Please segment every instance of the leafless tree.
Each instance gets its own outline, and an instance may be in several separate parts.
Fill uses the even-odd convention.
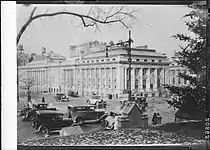
[[[46,11],[45,13],[37,14],[36,13],[37,7],[34,7],[30,14],[29,18],[28,19],[24,24],[20,30],[17,36],[17,46],[22,35],[27,28],[31,23],[39,18],[51,17],[65,15],[74,16],[80,19],[82,23],[78,26],[89,27],[94,27],[95,29],[95,31],[100,31],[100,24],[104,24],[104,25],[116,23],[119,23],[124,27],[128,29],[132,27],[130,26],[134,23],[132,22],[137,20],[137,17],[135,16],[138,11],[138,9],[131,8],[131,10],[129,7],[125,6],[118,7],[114,6],[108,8],[93,6],[94,7],[90,7],[89,11],[86,14],[78,13],[67,11],[64,9],[58,12],[54,12],[50,13]]]
[[[32,96],[30,95],[30,91],[31,87],[35,86],[36,84],[37,86],[37,83],[35,79],[33,78],[24,78],[19,81],[24,84],[24,88],[27,92],[28,98],[28,101],[30,101],[30,98],[28,97]]]

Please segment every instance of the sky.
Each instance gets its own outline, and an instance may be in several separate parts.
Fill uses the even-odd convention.
[[[100,26],[100,31],[95,32],[95,28],[83,28],[77,26],[82,22],[74,16],[62,16],[54,17],[37,19],[31,23],[25,31],[20,40],[19,44],[22,44],[26,53],[35,53],[40,54],[43,46],[49,51],[53,51],[61,54],[69,58],[69,45],[75,45],[80,44],[97,40],[100,42],[107,42],[111,41],[117,42],[120,40],[128,40],[128,30],[124,28],[123,29],[119,23],[103,26],[105,25]],[[139,21],[134,22],[131,31],[133,42],[132,47],[144,45],[148,45],[148,48],[154,49],[158,52],[165,53],[169,58],[173,56],[175,51],[179,50],[178,44],[181,42],[170,37],[177,33],[187,33],[187,27],[182,16],[191,10],[186,6],[178,5],[169,6],[171,5],[162,6],[164,5],[129,5],[129,9],[135,8],[139,8],[139,12],[135,14]],[[22,5],[17,5],[17,33],[18,33],[23,24],[26,22],[34,6],[26,7]],[[56,12],[64,9],[64,7],[53,5],[55,6],[43,5],[39,6],[35,14],[45,13],[50,12]],[[65,6],[65,9],[72,12],[87,14],[87,13],[91,5],[72,5],[70,6]],[[110,8],[110,6],[103,6],[102,4],[101,8]]]

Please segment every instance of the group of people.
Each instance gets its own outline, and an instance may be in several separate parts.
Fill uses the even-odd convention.
[[[152,123],[153,125],[160,124],[161,124],[162,117],[161,116],[159,113],[154,113],[153,117],[152,118]]]

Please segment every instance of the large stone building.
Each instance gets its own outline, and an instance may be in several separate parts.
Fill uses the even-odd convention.
[[[53,93],[62,92],[66,92],[70,89],[78,91],[79,95],[84,96],[89,96],[94,93],[99,95],[106,96],[110,94],[114,97],[118,97],[125,96],[125,92],[128,87],[128,55],[126,51],[123,47],[117,46],[109,48],[108,58],[106,58],[106,53],[105,49],[101,47],[101,48],[85,54],[84,50],[78,51],[78,55],[74,54],[68,59],[52,59],[48,56],[46,56],[45,60],[34,61],[30,63],[23,67],[19,67],[21,71],[26,72],[27,78],[34,78],[38,84],[32,88],[33,91],[44,92],[42,91]],[[131,81],[132,91],[146,94],[149,96],[160,96],[165,90],[162,85],[166,84],[183,83],[175,78],[175,80],[171,74],[175,75],[176,73],[169,71],[177,69],[170,65],[171,63],[165,54],[159,53],[152,49],[148,49],[146,45],[141,47],[132,48],[131,56],[132,60]]]

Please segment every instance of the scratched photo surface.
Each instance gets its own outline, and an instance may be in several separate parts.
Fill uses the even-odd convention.
[[[206,22],[205,18],[206,8],[203,4],[184,5],[74,5],[29,5],[17,4],[17,72],[17,85],[18,89],[17,98],[17,144],[33,146],[58,145],[92,145],[144,145],[155,144],[182,145],[205,144],[204,122],[206,106],[206,89],[205,85],[206,75],[205,67],[206,63],[205,47],[206,41]]]

